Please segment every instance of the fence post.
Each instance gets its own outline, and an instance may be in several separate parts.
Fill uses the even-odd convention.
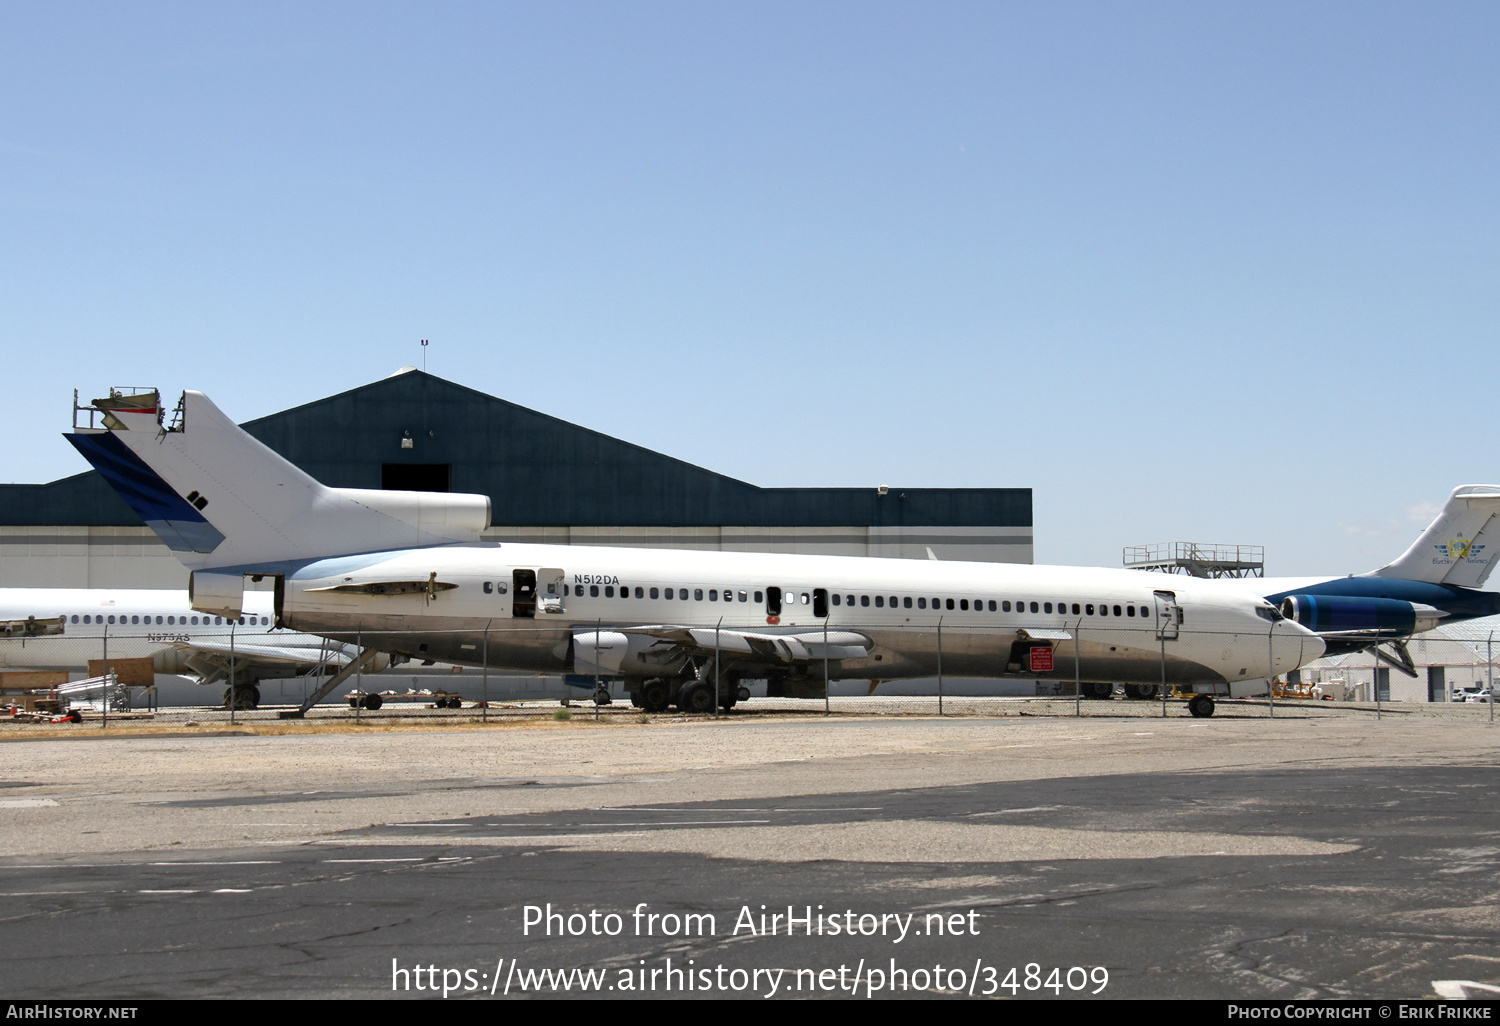
[[[937,627],[937,660],[938,708],[939,715],[943,716],[943,684],[942,657],[942,627],[943,617],[940,616]]]
[[[825,614],[823,626],[824,644],[824,652],[823,665],[825,676],[825,716],[831,715],[830,686],[830,681],[828,651],[828,617],[825,609]]]
[[[1166,633],[1165,629],[1159,630],[1161,682],[1161,718],[1167,718],[1167,674],[1165,658],[1165,647]]]
[[[356,668],[356,701],[355,705],[357,722],[361,721],[361,711],[364,704],[365,697],[362,686],[362,662]],[[356,652],[354,657],[357,661],[362,650],[362,629],[357,630]]]
[[[1075,717],[1081,718],[1081,663],[1080,650],[1083,619],[1080,615],[1075,635]]]
[[[238,696],[236,684],[236,621],[231,618],[230,623],[231,628],[229,669],[230,721],[232,725],[236,722],[235,717]]]
[[[1275,709],[1274,680],[1274,637],[1275,623],[1272,622],[1268,636],[1268,694],[1270,717],[1274,718]]]

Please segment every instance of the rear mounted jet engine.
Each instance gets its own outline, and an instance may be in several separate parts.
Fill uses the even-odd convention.
[[[1346,596],[1301,594],[1285,597],[1280,606],[1284,616],[1317,633],[1360,631],[1403,636],[1433,630],[1445,616],[1444,612],[1431,606],[1394,599]]]

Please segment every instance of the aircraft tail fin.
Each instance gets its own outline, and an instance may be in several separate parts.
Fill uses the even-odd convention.
[[[110,396],[76,409],[74,431],[66,436],[190,570],[227,569],[232,573],[273,572],[270,563],[478,540],[491,515],[488,496],[326,487],[241,429],[201,393],[186,391],[173,419],[167,424],[156,390],[128,395],[112,390]]]
[[[1465,485],[1455,489],[1442,511],[1411,547],[1398,560],[1364,576],[1383,577],[1478,588],[1485,583],[1500,556],[1500,485]]]

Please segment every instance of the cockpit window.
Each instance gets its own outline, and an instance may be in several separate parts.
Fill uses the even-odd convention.
[[[1273,606],[1256,606],[1256,612],[1258,616],[1272,623],[1285,619]]]

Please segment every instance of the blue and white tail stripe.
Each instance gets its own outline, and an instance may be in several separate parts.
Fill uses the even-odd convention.
[[[200,512],[178,494],[154,471],[111,432],[66,434],[66,438],[97,470],[166,545],[175,552],[209,553],[217,548],[225,536],[213,527]]]

